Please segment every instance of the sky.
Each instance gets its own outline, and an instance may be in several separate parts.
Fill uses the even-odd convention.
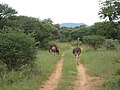
[[[8,4],[10,8],[11,7],[17,11],[18,11],[18,15],[30,16],[33,17],[38,18],[42,20],[44,19],[51,18],[52,20],[55,24],[68,23],[84,23],[88,25],[92,25],[96,22],[99,22],[100,20],[99,15],[98,17],[99,8],[100,10],[99,5],[99,0],[0,0],[0,4]]]

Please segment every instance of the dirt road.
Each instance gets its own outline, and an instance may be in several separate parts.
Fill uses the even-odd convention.
[[[85,67],[81,64],[75,66],[77,66],[77,79],[74,84],[74,90],[95,90],[97,85],[101,82],[101,78],[97,77],[91,77],[86,74],[86,72]],[[56,67],[55,71],[53,71],[53,72],[49,78],[44,84],[44,85],[39,88],[38,90],[55,90],[53,89],[57,88],[57,86],[62,76],[62,72],[63,62],[64,53],[62,53],[61,58],[57,64]]]

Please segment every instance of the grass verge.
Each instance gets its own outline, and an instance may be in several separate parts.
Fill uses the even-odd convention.
[[[96,76],[104,78],[104,80],[103,84],[97,89],[102,90],[120,90],[120,75],[116,75],[117,68],[118,69],[120,69],[120,64],[119,64],[114,61],[117,61],[115,60],[120,61],[120,51],[112,51],[100,50],[94,51],[96,50],[86,50],[82,52],[81,57],[81,63],[85,64],[85,65],[87,69],[87,73],[92,76]]]
[[[39,88],[40,84],[41,86],[45,80],[47,80],[50,75],[55,68],[55,66],[58,60],[60,60],[60,55],[55,55],[52,53],[47,52],[49,51],[38,51],[37,55],[36,62],[35,66],[34,66],[32,71],[31,72],[29,67],[28,67],[20,71],[16,71],[15,73],[15,71],[5,74],[2,80],[0,80],[0,90],[37,90],[35,89]]]

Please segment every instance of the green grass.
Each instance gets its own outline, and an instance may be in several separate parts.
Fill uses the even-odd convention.
[[[76,79],[77,73],[76,65],[74,61],[73,62],[74,59],[71,53],[73,51],[69,50],[65,53],[64,60],[64,61],[62,73],[62,79],[58,85],[57,89],[55,90],[73,90],[74,80]]]
[[[39,50],[37,54],[36,62],[32,69],[32,72],[30,68],[30,67],[23,68],[22,70],[18,71],[9,72],[9,73],[4,70],[6,72],[3,74],[3,78],[0,78],[0,90],[34,90],[38,88],[43,84],[45,80],[47,80],[49,76],[50,76],[52,72],[55,68],[56,63],[57,63],[59,59],[60,61],[60,55],[55,55],[52,53],[47,52],[49,51],[45,51]],[[70,48],[70,44],[66,43],[58,43],[58,47],[60,51],[60,54],[64,51]],[[1,72],[2,68],[5,69],[3,68],[5,67],[0,65],[0,70]]]
[[[35,90],[44,83],[44,81],[48,79],[52,72],[55,68],[56,63],[60,60],[60,55],[54,55],[53,53],[49,53],[48,51],[43,51],[39,50],[37,54],[36,63],[32,70],[28,67],[27,67],[20,71],[14,72],[15,71],[11,72],[2,75],[5,76],[1,79],[0,77],[0,90]],[[87,69],[87,73],[92,76],[96,76],[101,77],[105,80],[104,81],[100,87],[97,88],[100,90],[119,90],[120,86],[120,75],[116,75],[117,69],[120,69],[120,64],[116,63],[115,60],[116,60],[120,61],[120,51],[106,51],[105,49],[103,50],[98,50],[96,51],[90,48],[84,46],[82,47],[83,49],[82,53],[80,56],[81,60],[79,61],[84,64]],[[66,52],[64,57],[64,61],[62,73],[62,79],[58,85],[59,86],[55,89],[58,90],[73,90],[74,80],[76,80],[77,72],[76,66],[73,59],[74,59],[72,55],[72,50],[70,50],[71,46],[70,43],[60,43],[56,44],[58,45],[60,52],[60,54],[64,51]],[[2,67],[4,66],[0,66],[0,68]],[[1,68],[0,71],[2,70]]]
[[[70,43],[66,42],[62,42],[64,43],[59,43],[57,44],[61,52],[65,51],[70,49],[71,47]]]
[[[120,76],[119,75],[115,75],[117,69],[120,69],[120,64],[116,63],[115,60],[119,60],[120,62],[120,51],[114,51],[98,50],[97,51],[90,49],[92,50],[88,50],[86,49],[82,52],[81,57],[81,63],[85,64],[85,65],[87,69],[87,73],[92,76],[96,76],[101,77],[105,80],[104,81],[101,87],[98,88],[101,90],[119,90],[120,86],[120,83],[117,82],[120,80]]]
[[[52,53],[47,52],[49,51],[38,51],[36,61],[36,63],[33,69],[33,71],[30,71],[29,68],[24,69],[20,71],[15,72],[11,72],[4,76],[4,80],[3,83],[1,79],[0,82],[0,90],[35,90],[41,85],[42,85],[45,80],[47,80],[50,75],[55,68],[55,66],[58,60],[60,60],[60,55],[55,55]],[[12,83],[9,82],[13,81],[12,82]]]
[[[43,54],[43,50],[42,53],[40,52],[39,51],[37,63],[41,66],[41,71],[43,78],[48,79],[48,75],[49,77],[51,73],[55,68],[56,64],[58,61],[59,59],[60,61],[60,55],[55,54],[55,55],[52,53],[47,52],[49,51],[44,51],[44,52]]]

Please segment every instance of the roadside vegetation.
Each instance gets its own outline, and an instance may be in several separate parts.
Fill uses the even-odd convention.
[[[58,60],[60,60],[60,56],[52,54],[47,51],[40,51],[40,49],[37,53],[36,62],[35,60],[34,66],[33,64],[31,69],[31,66],[24,66],[24,68],[22,68],[22,69],[18,71],[14,71],[1,73],[2,75],[2,77],[0,79],[0,86],[1,84],[0,90],[21,90],[19,89],[24,90],[34,90],[40,87],[40,84],[41,86],[44,82],[43,81],[47,80],[50,75],[55,68],[55,66]],[[3,66],[1,65],[0,65],[1,68]],[[3,71],[2,69],[1,71]]]
[[[87,73],[92,76],[96,76],[102,78],[103,82],[102,80],[100,87],[99,85],[98,90],[119,90],[120,86],[120,72],[119,74],[120,68],[120,63],[117,62],[120,62],[120,50],[106,50],[104,49],[96,50],[88,48],[86,50],[84,46],[83,51],[81,55],[81,63],[84,64],[87,69]]]

